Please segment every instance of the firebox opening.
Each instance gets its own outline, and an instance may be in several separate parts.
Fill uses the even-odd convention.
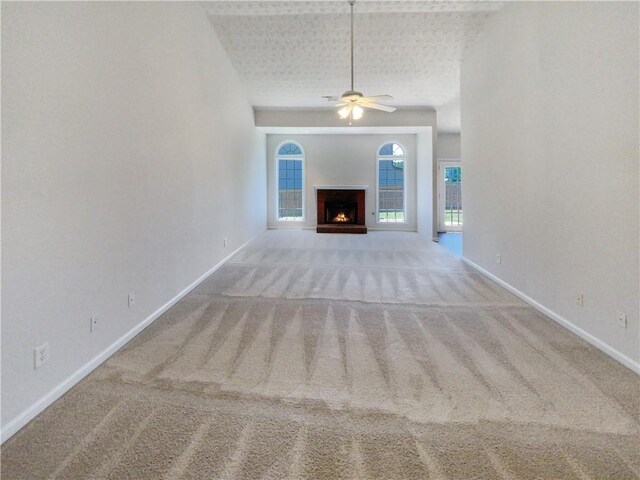
[[[338,224],[357,224],[357,202],[327,202],[325,205],[325,223]]]

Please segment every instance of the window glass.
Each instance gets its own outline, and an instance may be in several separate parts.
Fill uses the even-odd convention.
[[[387,143],[380,148],[378,152],[378,178],[377,182],[378,196],[378,222],[385,223],[400,223],[405,222],[405,174],[404,169],[406,161],[404,148],[400,145],[396,143]]]
[[[297,144],[293,142],[286,142],[277,149],[276,162],[278,171],[277,194],[277,208],[278,220],[283,221],[303,221],[304,180],[304,170],[303,165],[304,159],[302,148]]]

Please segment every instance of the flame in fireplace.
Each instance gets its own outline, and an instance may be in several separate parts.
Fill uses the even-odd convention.
[[[338,222],[342,223],[346,222],[350,222],[350,218],[347,216],[346,216],[344,212],[340,212],[334,217],[333,222]]]

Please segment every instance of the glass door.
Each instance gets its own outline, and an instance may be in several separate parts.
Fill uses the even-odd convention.
[[[446,162],[444,161],[439,163],[439,187],[438,198],[440,205],[439,231],[461,231],[463,223],[462,198],[462,167],[460,162]]]

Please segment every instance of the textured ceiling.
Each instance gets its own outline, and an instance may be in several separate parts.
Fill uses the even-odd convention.
[[[349,6],[346,0],[332,1],[236,1],[202,2],[208,17],[244,84],[252,104],[257,107],[329,107],[322,95],[339,95],[349,89],[350,75],[349,31]],[[439,131],[455,132],[460,129],[459,94],[460,61],[466,44],[475,38],[492,12],[502,7],[502,2],[456,1],[389,1],[359,0],[355,8],[355,89],[367,95],[389,94],[395,98],[387,103],[397,106],[433,106],[438,112]]]

